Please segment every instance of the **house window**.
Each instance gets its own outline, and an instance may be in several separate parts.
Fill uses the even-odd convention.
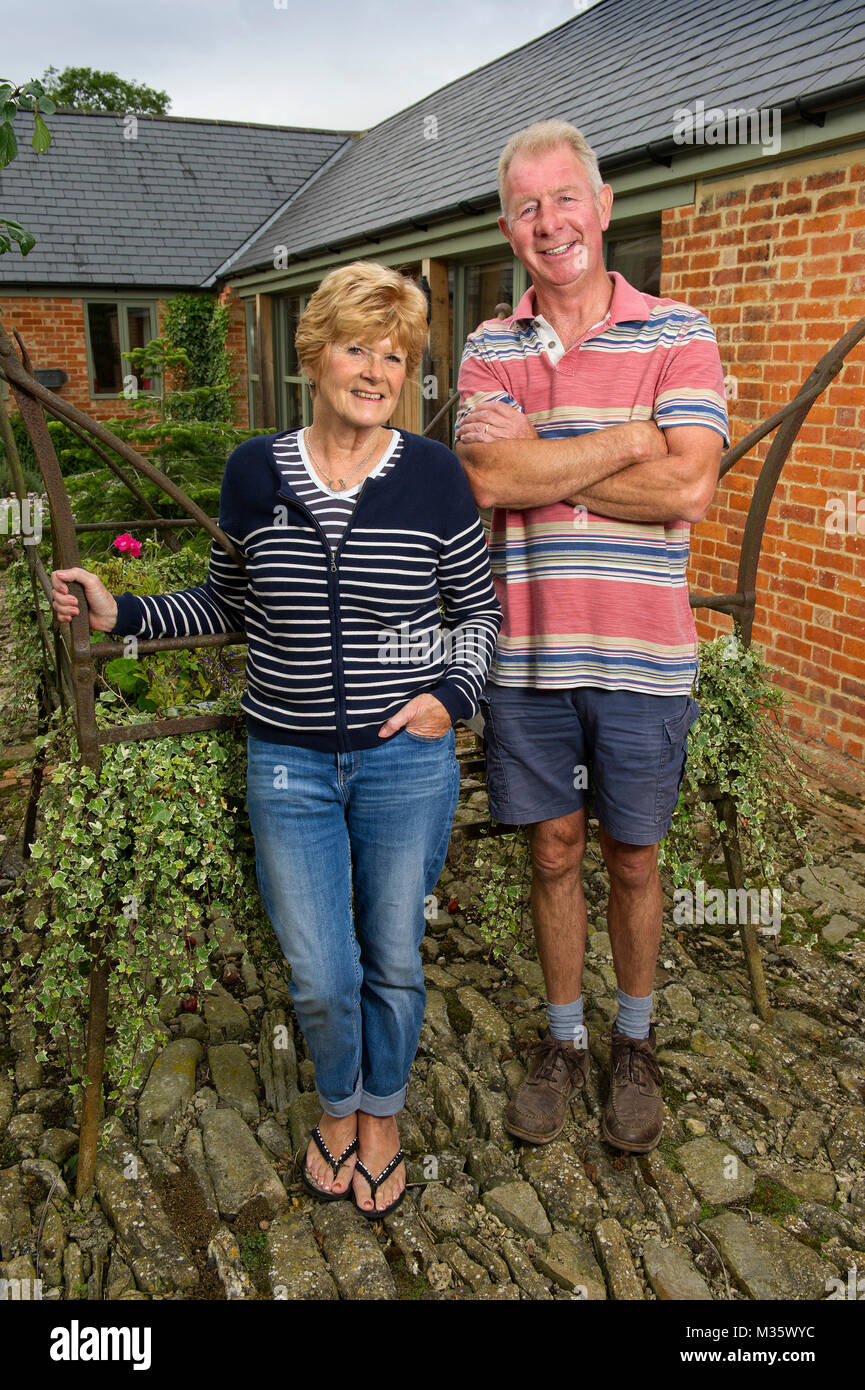
[[[472,331],[483,321],[494,318],[507,307],[508,313],[512,312],[513,276],[513,263],[511,258],[486,264],[465,266],[465,296],[467,333]]]
[[[91,397],[116,395],[123,390],[124,377],[133,376],[140,390],[149,391],[152,387],[152,379],[141,375],[121,354],[143,346],[156,336],[156,305],[124,301],[85,301],[85,318]]]
[[[604,245],[606,270],[620,272],[628,282],[641,292],[654,296],[660,296],[660,284],[662,241],[660,230],[646,230],[638,234],[620,235],[606,239]]]
[[[310,423],[312,418],[310,395],[297,358],[294,342],[299,320],[309,296],[299,295],[279,295],[274,298],[274,341],[277,400],[277,426],[280,431],[297,429]]]
[[[249,422],[251,430],[262,426],[262,400],[260,375],[258,369],[259,363],[256,316],[256,304],[254,299],[246,299],[245,304],[245,321],[247,360]]]
[[[457,334],[461,335],[460,352],[467,337],[484,321],[496,317],[499,306],[507,306],[509,313],[513,308],[514,278],[514,261],[509,257],[505,259],[455,267],[457,279],[455,301],[457,308]]]

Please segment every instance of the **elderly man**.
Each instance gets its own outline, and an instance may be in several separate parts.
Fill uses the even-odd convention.
[[[613,197],[581,132],[563,122],[547,120],[513,136],[499,160],[500,228],[533,281],[511,317],[482,324],[467,340],[460,371],[457,448],[479,507],[493,507],[489,554],[504,620],[483,701],[490,809],[495,820],[528,827],[532,858],[532,915],[548,998],[549,1029],[505,1115],[511,1134],[542,1143],[561,1133],[570,1100],[589,1075],[589,1054],[581,987],[587,916],[581,884],[589,785],[593,792],[602,853],[610,876],[608,927],[618,988],[618,1013],[611,1032],[611,1084],[602,1130],[609,1143],[628,1152],[646,1152],[659,1142],[664,1117],[650,1008],[663,904],[657,859],[677,802],[685,765],[688,730],[699,710],[690,693],[696,673],[696,635],[686,581],[690,523],[699,522],[711,505],[727,431],[723,376],[713,332],[704,315],[678,302],[646,295],[603,267],[602,239]]]

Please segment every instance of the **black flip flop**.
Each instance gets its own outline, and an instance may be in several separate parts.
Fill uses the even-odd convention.
[[[395,1155],[375,1179],[359,1158],[356,1162],[356,1168],[369,1184],[373,1203],[375,1203],[376,1192],[381,1185],[406,1156],[401,1147]],[[356,1193],[354,1197],[355,1205],[362,1216],[368,1220],[380,1220],[397,1208],[405,1197],[408,1188],[404,1188],[397,1198],[388,1206],[382,1209],[376,1209],[374,1205],[372,1210],[367,1210],[358,1203]]]
[[[342,1164],[359,1148],[357,1135],[338,1158],[334,1158],[322,1137],[318,1124],[315,1125],[310,1136],[332,1170],[335,1179]],[[335,1193],[321,1188],[310,1174],[305,1159],[301,1171],[301,1179],[308,1190],[321,1201],[334,1201],[346,1199],[352,1191],[351,1182],[344,1192]]]

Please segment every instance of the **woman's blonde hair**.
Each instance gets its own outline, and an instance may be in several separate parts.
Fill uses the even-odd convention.
[[[338,343],[355,342],[365,346],[390,337],[395,349],[405,353],[407,376],[416,372],[423,354],[427,332],[427,300],[422,290],[406,276],[395,270],[373,262],[358,261],[335,269],[326,275],[310,299],[301,316],[295,336],[295,349],[304,372],[313,379],[328,346]]]

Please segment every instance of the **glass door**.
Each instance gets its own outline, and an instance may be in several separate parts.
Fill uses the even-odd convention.
[[[274,297],[274,358],[277,428],[281,431],[301,428],[311,423],[312,415],[310,395],[295,351],[294,341],[298,323],[309,296],[283,294]]]

